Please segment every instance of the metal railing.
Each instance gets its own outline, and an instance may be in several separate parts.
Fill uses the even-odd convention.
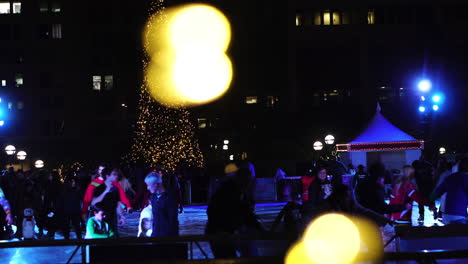
[[[66,263],[70,263],[77,252],[81,249],[81,263],[87,263],[86,256],[86,247],[92,245],[129,245],[171,243],[188,243],[190,253],[188,259],[184,259],[131,261],[133,263],[140,264],[151,263],[194,264],[200,263],[209,264],[244,264],[257,263],[261,264],[266,263],[273,264],[280,263],[284,263],[284,255],[255,257],[230,259],[210,259],[207,253],[204,251],[199,242],[222,240],[277,240],[293,242],[294,238],[290,234],[282,233],[264,232],[266,233],[252,234],[220,235],[198,235],[171,237],[161,237],[139,238],[135,237],[104,239],[59,240],[52,240],[40,241],[36,240],[0,243],[0,249],[11,248],[46,247],[52,247],[75,246],[75,249]],[[447,251],[443,250],[437,251],[405,252],[385,252],[381,257],[381,262],[392,261],[415,261],[419,263],[437,263],[437,260],[444,259],[468,259],[468,249],[466,250],[453,250]],[[375,260],[375,254],[367,253],[359,253],[355,262],[363,262]],[[206,259],[193,259],[193,254],[194,246],[198,247]],[[115,262],[112,263],[130,263],[129,261]]]
[[[208,254],[199,243],[220,240],[230,240],[234,241],[245,240],[264,240],[293,241],[294,237],[287,233],[265,232],[264,233],[252,234],[237,234],[215,235],[193,235],[185,236],[163,237],[130,237],[120,238],[98,239],[55,240],[30,240],[10,242],[0,243],[0,249],[11,248],[47,247],[55,247],[74,246],[76,247],[68,259],[67,264],[71,262],[76,253],[81,249],[81,263],[87,263],[86,254],[86,246],[115,245],[161,244],[180,243],[187,243],[189,252],[189,260],[179,260],[183,263],[187,263],[194,260],[193,252],[195,247],[197,247],[205,258],[204,261],[210,260]]]

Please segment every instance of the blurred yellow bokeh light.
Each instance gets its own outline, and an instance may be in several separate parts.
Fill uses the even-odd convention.
[[[286,256],[285,263],[290,264],[307,264],[311,263],[316,264],[341,264],[352,263],[359,251],[360,247],[360,236],[358,228],[350,219],[343,215],[337,214],[326,214],[313,221],[307,228],[301,241],[292,247]]]
[[[177,92],[185,96],[187,100],[197,103],[200,103],[214,99],[223,94],[228,89],[232,76],[232,66],[228,57],[222,53],[216,53],[209,50],[199,50],[199,52],[194,52],[180,53],[177,57],[174,66],[173,78],[177,89]]]
[[[305,264],[312,263],[312,261],[309,257],[306,251],[305,245],[303,241],[300,241],[294,245],[288,252],[285,259],[285,264]]]
[[[196,5],[190,5],[181,9],[176,14],[169,24],[170,29],[170,43],[176,50],[190,48],[194,46],[207,47],[221,51],[226,51],[230,41],[231,36],[230,25],[226,17],[219,11],[211,6],[198,4]]]
[[[226,17],[219,11],[213,7],[202,4],[192,4],[166,10],[158,15],[151,18],[147,25],[145,33],[145,48],[147,53],[151,58],[146,70],[146,83],[152,96],[162,104],[173,107],[197,105],[215,100],[224,94],[229,88],[233,75],[232,64],[226,53],[231,37],[230,25]]]

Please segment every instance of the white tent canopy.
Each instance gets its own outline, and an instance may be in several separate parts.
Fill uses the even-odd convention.
[[[418,140],[403,131],[394,125],[383,116],[379,105],[378,104],[376,113],[371,120],[364,131],[352,141],[347,144],[337,144],[337,150],[341,152],[342,160],[356,165],[360,164],[367,166],[374,162],[379,161],[385,164],[388,169],[401,169],[403,165],[411,163],[420,157],[424,144],[423,140]]]

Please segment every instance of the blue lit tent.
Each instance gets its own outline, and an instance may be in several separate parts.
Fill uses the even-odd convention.
[[[405,164],[410,164],[415,160],[420,158],[422,150],[424,146],[424,141],[416,139],[410,135],[404,132],[389,121],[381,114],[380,106],[378,104],[376,113],[370,121],[364,131],[352,141],[346,144],[337,144],[337,150],[341,153],[342,161],[346,163],[351,163],[355,166],[362,164],[367,167],[374,162],[379,161],[383,163],[390,170],[396,169],[401,170]]]

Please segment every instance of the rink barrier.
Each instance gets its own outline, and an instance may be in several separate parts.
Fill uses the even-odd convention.
[[[196,264],[200,263],[211,264],[232,264],[269,263],[273,264],[280,263],[284,263],[284,256],[261,257],[226,259],[210,259],[204,251],[205,259],[193,259],[193,244],[203,250],[198,242],[203,242],[229,239],[234,240],[277,240],[293,242],[294,238],[291,234],[283,233],[264,232],[266,233],[252,234],[220,235],[197,235],[170,237],[160,237],[140,238],[134,237],[103,239],[58,240],[37,240],[10,242],[0,243],[0,248],[51,247],[77,246],[67,263],[71,263],[74,254],[80,249],[82,250],[82,263],[86,264],[85,251],[87,246],[100,245],[133,245],[155,243],[153,244],[182,243],[188,243],[190,252],[189,259],[173,259],[166,261],[159,262],[157,263],[186,264]],[[382,259],[384,264],[387,261],[404,261],[411,260],[419,262],[424,261],[431,263],[441,259],[468,259],[468,249],[464,250],[426,250],[419,252],[385,252]],[[370,260],[374,258],[374,254],[364,253],[360,253],[357,257],[356,261],[361,262]],[[133,263],[137,264],[154,263],[154,260],[147,261],[117,262],[113,261],[112,263]],[[101,262],[92,262],[96,264]]]

